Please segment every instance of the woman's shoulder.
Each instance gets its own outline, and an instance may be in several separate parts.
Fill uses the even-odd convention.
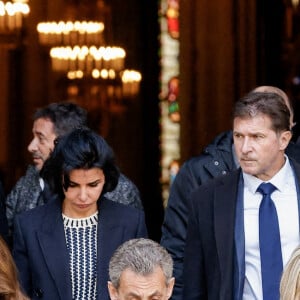
[[[61,203],[58,203],[58,201],[54,200],[43,205],[35,207],[26,211],[24,211],[16,215],[16,219],[21,220],[29,221],[32,222],[37,223],[41,221],[44,222],[45,215],[52,214],[50,215],[55,214],[61,210]]]
[[[119,214],[123,216],[125,215],[128,216],[139,216],[144,214],[145,213],[141,210],[130,205],[127,205],[122,203],[116,202],[104,197],[100,200],[99,209],[101,215],[101,212],[107,214],[114,213],[112,214],[117,215]]]
[[[102,201],[99,208],[99,222],[103,227],[105,231],[115,230],[113,232],[118,232],[122,235],[126,230],[126,236],[131,238],[136,237],[140,234],[143,236],[147,236],[147,231],[144,212],[141,210],[128,205],[121,204],[107,199],[101,199]]]

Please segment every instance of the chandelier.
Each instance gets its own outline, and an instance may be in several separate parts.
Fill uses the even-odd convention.
[[[57,22],[42,22],[38,24],[37,28],[39,35],[40,43],[50,46],[58,45],[71,46],[80,45],[78,46],[88,45],[86,46],[105,43],[103,37],[104,26],[103,22],[83,21],[74,21],[76,22],[68,21],[66,22],[62,21]]]
[[[23,18],[30,12],[29,6],[25,0],[15,0],[11,2],[9,1],[0,1],[0,48],[14,48],[21,44],[21,35],[23,24]]]
[[[27,15],[29,12],[29,6],[26,2],[28,1],[16,0],[12,2],[6,2],[0,1],[0,32],[1,34],[6,33],[6,34],[14,31],[19,30],[22,28],[23,16]]]
[[[111,94],[111,89],[116,90],[113,94],[117,97],[130,98],[134,97],[138,94],[141,77],[140,71],[125,69],[125,64],[126,52],[123,48],[113,45],[108,45],[105,33],[106,26],[111,26],[103,21],[110,19],[103,17],[103,12],[99,11],[99,20],[92,20],[88,19],[80,20],[65,20],[41,22],[37,26],[40,44],[50,48],[49,53],[51,60],[52,71],[61,74],[71,81],[85,81],[88,83],[96,84],[101,82],[101,86],[107,86],[108,93]],[[104,2],[100,0],[98,4],[101,3],[100,7],[104,8]]]
[[[292,0],[291,2],[294,8],[297,9],[297,8],[299,4],[299,0]]]

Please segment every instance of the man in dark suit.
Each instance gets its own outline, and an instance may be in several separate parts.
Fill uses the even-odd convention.
[[[168,203],[165,212],[164,222],[162,228],[162,236],[161,243],[171,254],[174,261],[174,276],[176,279],[171,300],[184,300],[183,295],[183,265],[185,244],[188,219],[190,214],[189,209],[190,196],[192,192],[207,181],[217,177],[225,175],[239,168],[239,163],[236,156],[233,145],[233,135],[232,131],[227,131],[220,134],[203,150],[201,154],[190,159],[182,165],[171,187]],[[260,86],[255,88],[252,92],[269,92],[279,94],[283,99],[285,103],[290,110],[290,129],[294,131],[294,123],[293,118],[294,114],[292,104],[287,95],[279,88],[272,86]],[[300,145],[290,142],[285,152],[290,157],[300,163]]]
[[[234,148],[240,165],[239,169],[229,174],[207,182],[194,191],[191,196],[191,203],[184,262],[184,294],[183,299],[220,299],[224,300],[241,299],[265,299],[275,300],[279,299],[279,284],[281,272],[292,252],[299,243],[299,198],[298,191],[300,179],[300,166],[285,154],[285,150],[292,136],[289,124],[290,113],[281,96],[274,93],[250,93],[236,103],[234,114],[233,130]],[[272,212],[266,217],[265,204],[268,198],[268,210],[272,206]],[[273,190],[269,192],[261,190],[266,186],[272,186]],[[264,245],[267,240],[269,245]]]

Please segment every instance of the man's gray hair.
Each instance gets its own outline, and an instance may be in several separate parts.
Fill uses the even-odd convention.
[[[145,276],[149,275],[153,273],[156,267],[160,267],[162,270],[166,280],[166,285],[168,285],[173,273],[173,261],[171,256],[166,249],[156,242],[152,240],[143,238],[129,240],[124,243],[116,250],[111,259],[109,265],[109,276],[113,286],[118,290],[120,283],[120,279],[122,272],[126,270],[130,270],[135,273],[139,275]]]

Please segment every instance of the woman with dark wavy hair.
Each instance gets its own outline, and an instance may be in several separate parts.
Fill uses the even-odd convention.
[[[52,199],[45,205],[23,213],[16,218],[15,225],[15,233],[13,254],[20,273],[21,284],[31,299],[41,298],[50,300],[57,299],[68,300],[74,299],[105,300],[109,299],[107,288],[109,259],[117,247],[129,239],[147,236],[147,232],[143,212],[132,207],[126,206],[106,199],[102,194],[113,190],[118,183],[119,171],[115,163],[113,152],[104,139],[89,129],[77,129],[59,140],[52,154],[43,167],[41,174],[51,191]]]
[[[17,270],[9,249],[7,245],[4,240],[0,236],[0,300],[29,300],[22,292],[19,284]]]

